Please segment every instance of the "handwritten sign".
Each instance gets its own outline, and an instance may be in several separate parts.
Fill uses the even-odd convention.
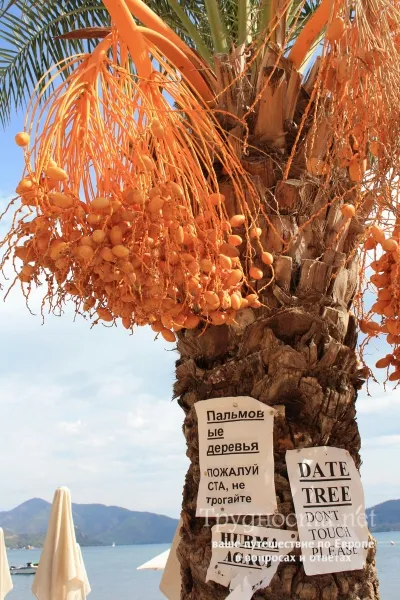
[[[199,443],[199,455],[201,476],[197,501],[196,516],[204,517],[211,516],[259,514],[271,514],[277,509],[274,480],[273,439],[273,409],[250,397],[241,396],[212,399],[196,403],[195,407],[198,419]]]
[[[226,600],[249,600],[257,590],[268,586],[281,562],[290,562],[291,558],[287,555],[293,550],[297,537],[297,533],[285,530],[251,526],[246,525],[224,524],[212,527],[212,557],[207,573],[207,581],[211,579],[225,586],[229,585],[231,593]]]
[[[286,460],[295,509],[305,571],[307,575],[330,573],[362,569],[365,563],[368,547],[368,532],[365,516],[364,494],[359,474],[352,458],[346,450],[329,447],[316,447],[304,449],[287,451]]]

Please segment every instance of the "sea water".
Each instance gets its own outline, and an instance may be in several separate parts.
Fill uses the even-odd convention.
[[[162,573],[158,571],[136,570],[140,565],[166,550],[169,544],[107,547],[86,547],[81,549],[92,591],[87,600],[156,600],[164,599],[158,588]],[[400,600],[400,532],[389,532],[375,534],[378,544],[377,561],[380,580],[381,600]],[[31,586],[34,576],[24,575],[13,575],[14,589],[7,595],[6,600],[32,600]],[[22,565],[28,562],[37,562],[40,557],[40,550],[9,550],[8,555],[9,565]],[[394,547],[390,541],[395,541]]]

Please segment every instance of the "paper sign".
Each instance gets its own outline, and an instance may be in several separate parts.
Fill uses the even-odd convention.
[[[198,419],[200,471],[201,475],[198,494],[196,515],[201,517],[226,515],[271,514],[277,509],[274,481],[273,439],[273,409],[250,397],[241,396],[212,399],[196,403],[195,407]]]
[[[206,581],[211,580],[225,586],[229,585],[231,593],[226,600],[249,600],[257,590],[268,586],[278,568],[280,562],[290,562],[289,552],[293,550],[297,537],[297,533],[285,530],[245,525],[226,524],[222,525],[215,525],[212,529],[212,557],[207,573]]]
[[[368,532],[365,516],[364,494],[359,474],[352,458],[346,450],[329,447],[317,447],[304,449],[287,451],[286,458],[288,472],[295,509],[305,571],[307,575],[323,574],[362,569],[366,559],[368,547]]]

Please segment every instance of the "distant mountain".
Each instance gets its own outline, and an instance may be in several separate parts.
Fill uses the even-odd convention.
[[[370,528],[372,532],[395,531],[400,531],[400,499],[395,500],[390,500],[379,504],[366,510],[367,517]]]
[[[72,508],[77,540],[81,546],[98,545],[109,545],[113,543],[117,545],[163,543],[171,542],[178,523],[176,519],[148,512],[138,512],[114,506],[107,506],[99,504],[73,504]],[[44,500],[35,498],[29,500],[9,511],[0,512],[0,525],[4,530],[7,546],[20,547],[29,545],[36,546],[42,546],[50,514],[51,504]]]
[[[81,546],[111,545],[113,543],[120,545],[163,543],[171,543],[178,521],[169,517],[147,512],[138,512],[115,506],[108,506],[100,504],[73,504],[72,508],[77,540]],[[51,504],[44,500],[36,498],[29,500],[9,511],[0,512],[0,526],[4,530],[6,545],[10,547],[42,546],[44,540],[50,514]],[[372,532],[400,530],[400,499],[387,501],[366,510],[369,525]]]

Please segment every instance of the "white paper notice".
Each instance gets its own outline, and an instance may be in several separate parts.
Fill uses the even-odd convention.
[[[207,573],[207,581],[212,580],[229,587],[231,592],[226,600],[249,600],[257,590],[268,586],[277,570],[280,562],[290,561],[290,557],[286,556],[293,550],[297,537],[297,533],[291,531],[246,525],[225,524],[212,527],[212,557]]]
[[[368,530],[365,517],[364,495],[360,477],[353,460],[347,450],[330,447],[317,447],[287,451],[286,458],[288,472],[295,509],[305,571],[307,575],[323,574],[362,569],[366,559],[368,548]]]
[[[195,407],[198,419],[200,471],[201,475],[197,502],[196,517],[258,514],[271,514],[277,509],[274,481],[273,436],[273,423],[274,413],[273,409],[250,397],[241,396],[212,399],[196,403]]]

